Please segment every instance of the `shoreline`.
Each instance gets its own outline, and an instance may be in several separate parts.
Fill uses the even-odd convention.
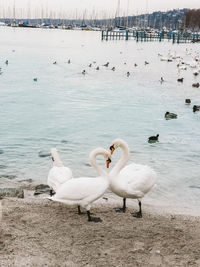
[[[199,245],[200,233],[200,217],[171,214],[158,214],[149,206],[144,205],[143,218],[139,219],[133,218],[130,214],[133,210],[128,203],[127,213],[123,214],[115,213],[113,209],[115,205],[103,199],[96,201],[91,210],[94,216],[101,217],[102,223],[87,222],[87,215],[78,216],[76,207],[68,207],[61,203],[57,203],[44,199],[44,195],[37,197],[28,196],[30,191],[25,194],[25,199],[18,199],[10,198],[2,200],[3,210],[3,214],[1,223],[0,248],[0,266],[7,266],[74,266],[78,267],[87,266],[93,267],[98,266],[148,266],[152,267],[159,266],[200,266],[200,249]],[[136,203],[134,210],[138,208]]]

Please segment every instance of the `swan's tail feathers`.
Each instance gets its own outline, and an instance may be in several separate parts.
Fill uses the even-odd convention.
[[[60,158],[56,148],[51,148],[51,152],[52,158],[53,161],[55,166],[58,167],[63,167],[63,164]]]

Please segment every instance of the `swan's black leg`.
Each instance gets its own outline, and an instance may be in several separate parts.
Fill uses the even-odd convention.
[[[134,217],[138,218],[142,218],[142,212],[141,205],[141,201],[138,200],[139,207],[139,211],[135,213],[130,214]]]
[[[78,206],[78,215],[83,215],[87,213],[83,212],[82,213],[80,206]]]
[[[115,208],[114,210],[117,212],[121,213],[125,213],[126,211],[126,198],[123,198],[123,207],[121,208]]]
[[[94,222],[102,222],[102,220],[98,217],[91,217],[90,211],[87,211],[88,219],[89,222],[93,221]]]

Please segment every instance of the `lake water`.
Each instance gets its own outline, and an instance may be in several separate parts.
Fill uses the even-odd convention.
[[[200,202],[200,112],[192,113],[192,106],[200,103],[200,89],[191,87],[192,83],[199,81],[199,77],[194,77],[190,68],[180,73],[184,78],[184,83],[178,83],[177,60],[170,62],[161,62],[158,53],[167,56],[168,50],[175,51],[187,61],[192,61],[191,55],[186,55],[185,48],[200,51],[199,44],[173,44],[169,42],[140,42],[120,40],[101,41],[101,32],[90,32],[38,29],[27,29],[0,27],[0,65],[2,73],[0,77],[0,149],[2,153],[0,157],[0,179],[5,185],[14,174],[16,180],[31,179],[42,182],[46,182],[48,172],[52,164],[50,157],[39,157],[38,152],[43,151],[49,152],[51,147],[57,147],[64,163],[72,169],[75,177],[82,176],[96,176],[95,172],[88,165],[88,154],[94,148],[100,146],[108,148],[113,139],[120,137],[124,139],[129,145],[131,152],[130,162],[152,165],[158,174],[158,186],[148,195],[147,199],[154,204],[165,203],[186,208],[198,209]],[[177,113],[179,118],[175,120],[165,120],[164,115],[166,111]],[[159,134],[159,143],[151,144],[147,142],[149,136]],[[113,166],[120,155],[120,151],[113,155]],[[193,104],[185,105],[185,98],[191,98]],[[108,68],[101,66],[107,62],[111,62]],[[159,80],[164,77],[165,82],[161,84]],[[127,71],[131,73],[130,77],[125,76]],[[145,60],[151,63],[145,66]],[[115,65],[116,71],[110,70]],[[81,74],[85,68],[86,75]],[[106,164],[101,159],[99,163]],[[9,64],[4,64],[7,59]],[[93,67],[88,67],[91,62]],[[95,70],[98,65],[100,70]],[[139,64],[135,68],[134,63]],[[67,63],[70,58],[71,64]],[[37,82],[32,80],[38,78]]]

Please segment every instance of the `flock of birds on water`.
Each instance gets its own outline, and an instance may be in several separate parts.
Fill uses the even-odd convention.
[[[124,199],[122,208],[115,208],[116,212],[126,212],[126,198],[137,199],[139,206],[139,211],[131,214],[133,217],[140,218],[142,217],[141,199],[156,185],[157,176],[154,170],[148,166],[133,163],[129,165],[126,165],[129,157],[129,148],[125,141],[121,139],[115,139],[110,147],[110,152],[102,148],[97,148],[90,153],[89,158],[91,166],[96,170],[100,177],[96,178],[87,178],[83,177],[74,179],[71,170],[63,165],[55,148],[51,149],[52,158],[54,165],[49,173],[47,182],[51,189],[49,199],[67,204],[68,205],[77,205],[78,209],[78,214],[82,214],[81,207],[86,209],[88,218],[88,221],[100,222],[101,218],[92,217],[90,213],[91,204],[96,200],[102,197],[108,188],[114,193]],[[197,77],[200,73],[200,58],[198,52],[193,53],[186,48],[186,55],[189,56],[191,55],[193,59],[190,63],[186,62],[179,56],[176,53],[172,54],[170,49],[166,58],[159,54],[158,55],[161,59],[163,61],[171,62],[178,59],[177,69],[178,67],[178,78],[176,82],[183,83],[184,79],[181,75],[181,71],[185,70],[189,67],[193,69],[193,75]],[[96,155],[102,155],[106,160],[107,168],[111,162],[113,151],[119,147],[122,149],[122,157],[110,172],[106,173],[101,167],[96,164]],[[174,113],[167,111],[165,115],[166,120],[173,119],[177,119],[178,115]],[[159,134],[155,136],[150,136],[148,140],[149,143],[158,142]],[[193,112],[200,111],[200,106],[194,104],[193,108]],[[191,99],[185,99],[185,104],[191,104]],[[200,84],[198,82],[191,85],[198,88]],[[108,62],[102,66],[108,68],[110,63]],[[164,83],[164,78],[161,76],[160,83]],[[86,70],[83,70],[81,74],[86,75]],[[115,66],[110,69],[115,72]],[[130,77],[130,71],[125,74]],[[145,61],[144,64],[148,65],[149,61]],[[88,67],[92,67],[92,63],[90,63]],[[99,70],[99,66],[97,66],[95,70]],[[69,59],[68,64],[72,63]],[[137,67],[136,62],[133,66]],[[52,63],[57,65],[57,62]]]
[[[121,139],[115,139],[110,146],[110,151],[100,148],[94,149],[89,156],[90,165],[95,169],[99,176],[95,178],[86,177],[74,178],[71,169],[65,167],[60,159],[57,149],[52,147],[51,152],[53,166],[49,172],[47,183],[50,187],[50,200],[64,203],[70,206],[78,206],[78,215],[85,214],[81,211],[81,207],[85,209],[88,217],[88,221],[101,222],[101,218],[93,217],[91,216],[90,209],[93,202],[102,197],[108,188],[114,193],[124,199],[122,208],[115,208],[115,211],[125,213],[126,209],[126,198],[137,199],[139,206],[139,211],[131,214],[133,217],[140,218],[142,217],[141,199],[156,185],[157,175],[153,169],[148,166],[133,163],[128,165],[126,165],[129,158],[129,148],[125,141]],[[181,75],[181,71],[186,71],[188,67],[193,69],[193,74],[196,78],[200,73],[200,60],[199,53],[186,49],[186,55],[191,56],[192,60],[191,62],[187,62],[175,52],[174,55],[169,49],[167,57],[163,57],[160,53],[159,55],[161,61],[171,62],[178,60],[177,69],[178,67],[178,78],[176,82],[183,83],[184,79]],[[121,158],[109,173],[108,173],[96,163],[96,158],[99,154],[105,158],[107,169],[112,161],[112,155],[117,148],[122,148],[122,156]],[[178,115],[174,113],[167,111],[165,115],[166,120],[173,119],[177,119]],[[159,134],[155,136],[150,136],[148,140],[149,143],[158,142]],[[96,62],[95,61],[87,66],[90,68],[94,66],[97,71],[101,70],[99,66],[95,66]],[[193,112],[200,111],[200,105],[193,105]],[[192,84],[192,87],[198,88],[200,84],[199,82]],[[191,99],[185,99],[185,104],[191,104]],[[108,62],[103,65],[103,67],[108,68],[110,63]],[[161,84],[165,82],[164,78],[161,77],[160,82]],[[85,68],[82,72],[83,76],[87,74]],[[145,66],[150,63],[146,60],[144,63]],[[114,71],[117,69],[113,66],[110,70]],[[126,74],[127,77],[131,76],[129,71]],[[39,78],[34,78],[33,81],[37,82]],[[68,59],[67,63],[70,64],[72,60]],[[8,60],[6,60],[4,64],[8,65]],[[135,63],[133,67],[138,67],[137,63]],[[2,68],[0,68],[0,76],[2,73]],[[52,64],[57,65],[56,60]]]
[[[139,211],[132,213],[132,217],[141,218],[142,216],[142,206],[141,201],[144,196],[156,185],[157,175],[151,167],[144,165],[132,163],[133,164],[126,165],[128,161],[130,152],[127,143],[121,139],[115,139],[111,144],[109,151],[103,148],[96,148],[90,153],[89,158],[90,165],[94,168],[99,176],[96,178],[85,177],[73,178],[72,172],[70,168],[64,166],[62,161],[60,159],[58,152],[56,148],[51,148],[51,153],[53,165],[49,172],[47,182],[50,188],[50,200],[63,203],[69,206],[77,206],[79,216],[85,213],[81,211],[81,207],[85,209],[88,217],[88,221],[101,222],[101,218],[97,217],[92,217],[90,211],[92,203],[103,196],[108,188],[114,193],[124,199],[122,208],[115,208],[115,212],[126,213],[126,198],[137,199],[139,206]],[[107,169],[111,163],[114,152],[117,148],[121,148],[122,152],[122,156],[109,173],[96,163],[96,158],[99,154],[105,158]]]

